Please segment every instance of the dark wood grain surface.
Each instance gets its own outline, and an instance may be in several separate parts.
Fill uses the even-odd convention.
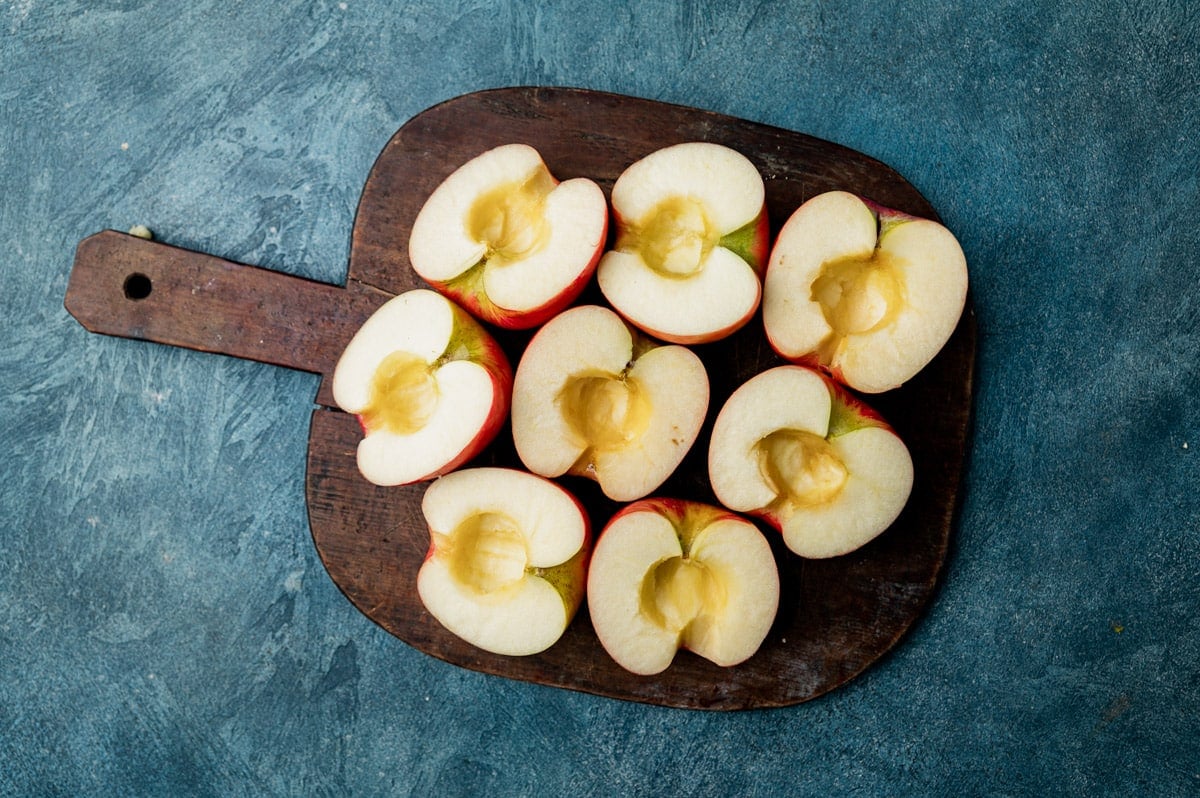
[[[420,605],[414,580],[429,543],[419,508],[423,485],[380,489],[359,477],[353,456],[360,435],[356,420],[332,407],[327,380],[345,343],[369,313],[389,296],[421,285],[407,260],[408,230],[428,194],[457,166],[494,145],[519,141],[536,147],[559,179],[583,176],[596,180],[607,193],[624,167],[659,147],[695,139],[731,145],[756,163],[764,177],[773,234],[800,203],[823,190],[846,189],[908,213],[938,218],[928,202],[894,170],[866,155],[804,135],[709,112],[616,95],[571,89],[519,88],[486,91],[449,100],[414,117],[388,142],[367,179],[355,219],[346,287],[329,286],[105,231],[81,242],[68,289],[67,308],[90,330],[264,361],[324,375],[312,421],[307,469],[307,500],[313,541],[333,581],[364,614],[416,649],[469,669],[613,697],[679,707],[725,709],[782,706],[809,700],[846,682],[883,656],[913,624],[933,596],[949,547],[969,432],[976,328],[970,304],[948,346],[922,373],[900,389],[867,399],[890,420],[912,451],[917,477],[908,506],[892,528],[862,549],[840,558],[810,562],[794,556],[769,532],[781,570],[782,598],[778,617],[760,652],[739,667],[720,668],[684,651],[663,675],[639,678],[620,669],[601,648],[588,623],[586,604],[559,644],[537,656],[514,658],[482,653],[445,631]],[[709,416],[693,451],[657,494],[714,502],[704,465],[712,419],[732,390],[754,374],[781,362],[767,346],[759,316],[733,337],[694,348],[706,364],[713,387]],[[580,495],[598,531],[616,509],[590,482],[565,477],[561,483]],[[519,466],[507,427],[475,464]],[[496,332],[515,365],[531,333]],[[603,302],[593,284],[579,301]]]

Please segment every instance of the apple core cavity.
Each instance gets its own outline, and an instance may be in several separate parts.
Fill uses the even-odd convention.
[[[607,450],[622,448],[638,438],[649,426],[652,413],[650,401],[636,380],[623,375],[592,374],[571,376],[559,395],[559,406],[570,429],[592,449]]]
[[[518,582],[525,576],[528,559],[526,543],[517,523],[505,514],[497,512],[483,512],[469,516],[439,543],[445,547],[450,571],[460,583],[481,594],[494,593]]]
[[[674,556],[660,562],[648,571],[642,588],[641,603],[644,612],[658,627],[681,635],[693,621],[705,614],[718,613],[724,604],[724,589],[716,574],[703,563],[681,556]]]
[[[791,429],[782,429],[770,433],[756,444],[760,471],[767,484],[777,496],[775,503],[787,506],[816,507],[831,502],[841,493],[849,477],[849,471],[825,438],[808,431]]]
[[[486,246],[484,261],[500,264],[529,256],[544,247],[550,236],[550,226],[545,216],[546,198],[555,185],[554,178],[544,169],[537,169],[523,181],[505,183],[481,194],[469,208],[466,219],[467,232],[472,238]]]
[[[409,435],[423,428],[432,416],[437,405],[439,394],[436,380],[427,361],[406,351],[395,351],[386,356],[375,371],[371,382],[369,403],[360,415],[367,430],[382,429],[396,434]]]
[[[867,257],[851,256],[835,259],[824,264],[819,275],[812,285],[812,297],[819,305],[832,330],[829,350],[847,336],[872,333],[890,324],[906,304],[902,265],[897,257],[884,250],[877,249]]]
[[[700,203],[687,197],[673,196],[664,200],[654,207],[640,223],[624,228],[617,249],[638,252],[647,266],[665,277],[686,278],[699,272],[712,249],[720,240],[720,234],[716,231]]]

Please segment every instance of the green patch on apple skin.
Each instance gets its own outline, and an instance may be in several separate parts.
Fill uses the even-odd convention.
[[[499,354],[499,348],[494,345],[490,336],[477,320],[462,308],[454,305],[452,331],[446,347],[430,368],[435,369],[449,362],[460,360],[472,360],[492,370],[490,363],[494,356]]]
[[[859,200],[875,218],[877,231],[877,241],[894,228],[905,223],[917,220],[921,218],[880,204],[872,200],[859,196]]]
[[[766,244],[765,227],[763,223],[762,212],[760,215],[741,227],[721,237],[718,242],[719,246],[729,250],[744,260],[757,272],[761,273],[766,259]]]
[[[528,575],[543,579],[553,587],[563,601],[568,619],[572,616],[582,601],[586,579],[587,562],[591,553],[586,541],[572,558],[563,563],[545,568],[533,567],[525,569]]]
[[[484,285],[484,276],[488,263],[488,258],[484,257],[459,275],[440,284],[446,294],[454,298],[473,302],[478,308],[479,315],[489,319],[498,318],[504,315],[505,311],[494,304],[487,295]]]
[[[878,223],[878,230],[877,241],[882,242],[883,238],[896,228],[913,220],[913,217],[902,215],[889,215],[877,215]]]
[[[624,373],[627,373],[633,366],[635,362],[648,352],[662,345],[647,336],[641,334],[633,328],[629,328],[632,341],[631,355],[630,360],[627,364]]]
[[[836,401],[832,404],[827,438],[832,439],[859,429],[866,425],[861,423],[863,418],[843,403]]]
[[[890,430],[892,428],[877,413],[839,386],[827,383],[831,394],[831,408],[827,439],[832,439],[868,427],[876,427]]]
[[[483,271],[487,263],[488,258],[484,257],[458,275],[445,281],[442,285],[447,289],[452,289],[455,293],[475,295],[483,293]]]

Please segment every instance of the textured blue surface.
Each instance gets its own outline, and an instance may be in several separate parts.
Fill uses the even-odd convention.
[[[289,2],[251,3],[0,1],[0,331],[0,794],[26,795],[959,795],[1200,795],[1200,329],[1200,89],[1200,15],[1188,2],[754,3]],[[934,606],[893,654],[839,691],[792,709],[731,714],[685,712],[618,702],[471,673],[428,658],[388,636],[356,612],[323,572],[309,538],[302,485],[314,376],[85,332],[61,306],[76,242],[96,230],[146,224],[165,242],[332,283],[343,281],[354,208],[372,160],[401,123],[435,102],[480,88],[525,84],[583,86],[688,104],[814,134],[866,152],[894,166],[926,195],[963,242],[971,267],[980,338],[975,438],[950,563]]]

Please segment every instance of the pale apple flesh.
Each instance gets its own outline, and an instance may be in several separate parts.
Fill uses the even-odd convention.
[[[856,390],[874,394],[900,386],[921,370],[939,352],[953,332],[965,306],[968,278],[965,257],[954,235],[939,223],[890,210],[845,191],[820,194],[801,205],[783,226],[772,248],[764,284],[763,323],[769,342],[780,355],[793,362],[822,368]]]
[[[494,339],[465,311],[431,290],[418,289],[398,295],[381,306],[356,333],[336,364],[332,385],[334,400],[341,409],[356,415],[365,434],[357,449],[357,463],[362,476],[374,484],[386,486],[408,484],[444,474],[466,463],[494,439],[506,420],[510,404],[512,372],[506,357]]]
[[[591,179],[575,178],[558,182],[534,147],[511,143],[488,150],[457,169],[430,196],[414,221],[409,242],[409,257],[415,271],[431,285],[457,301],[481,319],[508,328],[522,329],[537,326],[573,302],[589,281],[600,258],[607,235],[608,209],[602,190]]]
[[[499,655],[524,656],[544,651],[560,639],[580,606],[586,589],[586,572],[590,548],[590,522],[580,503],[568,492],[554,483],[526,472],[502,468],[474,468],[457,471],[433,482],[426,490],[421,507],[431,535],[430,549],[417,575],[417,590],[424,606],[447,630],[476,647]]]
[[[772,626],[779,604],[779,572],[769,544],[753,523],[730,512],[697,502],[666,499],[644,499],[621,510],[606,526],[597,541],[588,575],[588,608],[594,630],[603,647],[621,667],[635,674],[652,675],[667,669],[680,649],[687,649],[722,667],[738,665],[758,651]]]
[[[596,480],[605,496],[624,503],[645,496],[661,485],[674,471],[696,439],[708,408],[709,382],[702,361],[684,346],[658,344],[634,333],[614,312],[600,306],[581,306],[565,311],[538,330],[519,361],[513,386],[512,433],[519,458],[530,471],[550,478],[570,474]]]
[[[684,344],[712,341],[732,333],[751,319],[761,300],[761,276],[767,253],[767,221],[763,181],[754,164],[731,148],[704,142],[689,142],[657,150],[631,165],[617,180],[612,191],[612,205],[617,228],[616,246],[602,257],[596,271],[599,287],[614,309],[640,329],[661,340]]]
[[[888,529],[904,508],[912,489],[914,474],[911,456],[900,437],[870,408],[818,372],[801,366],[780,366],[755,376],[736,390],[718,413],[711,436],[708,462],[710,483],[719,501],[728,508],[760,517],[779,530],[788,548],[804,558],[824,558],[842,555],[861,547]]]

